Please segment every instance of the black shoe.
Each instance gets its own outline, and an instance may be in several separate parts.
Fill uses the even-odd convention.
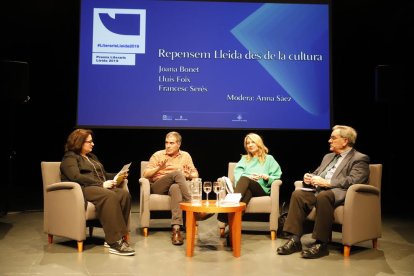
[[[218,213],[217,217],[218,221],[221,221],[219,222],[226,224],[224,225],[228,225],[228,217],[227,213]]]
[[[302,251],[301,254],[302,257],[308,259],[314,259],[329,255],[329,252],[327,244],[320,243],[316,243],[310,248]]]
[[[226,241],[226,245],[224,246],[231,247],[232,247],[232,243],[230,238],[230,234],[229,227],[226,227],[225,230],[224,236]]]
[[[302,251],[302,245],[300,241],[296,242],[294,239],[289,239],[284,245],[278,248],[277,249],[277,253],[280,255],[289,255],[293,253]]]
[[[129,245],[129,244],[121,239],[120,240],[116,242],[109,245],[109,253],[126,256],[130,256],[135,254],[135,252]]]

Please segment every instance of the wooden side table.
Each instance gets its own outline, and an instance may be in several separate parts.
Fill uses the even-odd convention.
[[[241,247],[241,224],[242,212],[246,207],[245,203],[241,202],[237,205],[231,206],[215,206],[215,200],[209,200],[209,205],[206,205],[207,200],[203,200],[201,205],[192,205],[190,202],[180,203],[180,208],[186,212],[186,256],[192,257],[194,253],[195,238],[195,234],[196,222],[195,213],[201,212],[210,213],[228,213],[230,232],[230,236],[233,253],[233,257],[240,257]]]

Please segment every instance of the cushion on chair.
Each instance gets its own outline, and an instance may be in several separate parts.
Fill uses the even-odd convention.
[[[96,210],[95,205],[93,203],[89,202],[87,202],[87,206],[85,216],[86,216],[86,220],[97,219]]]
[[[247,206],[246,211],[246,213],[271,213],[271,198],[268,196],[263,196],[261,197],[254,197],[252,198]]]
[[[337,207],[336,207],[334,211],[334,223],[341,224],[343,224],[344,217],[343,214],[344,210],[344,206],[342,205]],[[316,208],[313,208],[309,215],[308,214],[307,219],[314,221],[316,217]]]
[[[168,195],[150,194],[149,206],[149,210],[153,211],[157,211],[170,210],[171,208],[171,197]]]

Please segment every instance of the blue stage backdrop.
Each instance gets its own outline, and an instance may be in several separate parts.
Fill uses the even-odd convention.
[[[254,129],[329,129],[331,122],[330,1],[278,2],[264,3],[188,1],[168,1],[82,0],[81,8],[77,124],[86,127],[171,128]]]

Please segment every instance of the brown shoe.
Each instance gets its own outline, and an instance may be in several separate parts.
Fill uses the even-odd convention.
[[[171,238],[173,246],[174,245],[182,245],[183,243],[183,238],[181,234],[181,231],[178,229],[174,229],[173,227],[172,231],[172,235]]]
[[[198,212],[200,213],[196,213],[195,216],[196,220],[198,221],[202,221],[207,219],[213,216],[216,213],[212,213]]]

